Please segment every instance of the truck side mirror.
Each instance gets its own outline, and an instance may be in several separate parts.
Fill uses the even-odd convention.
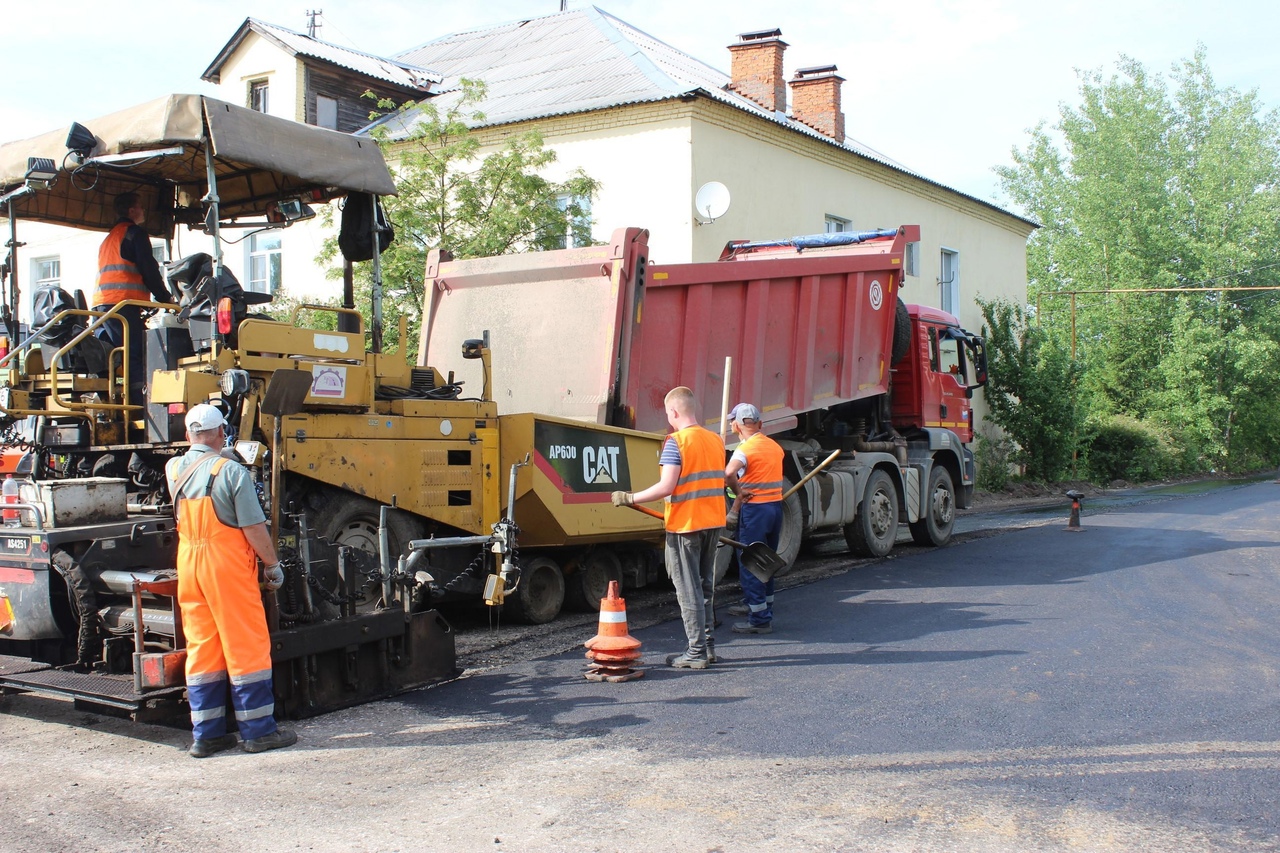
[[[984,339],[973,335],[970,340],[972,346],[975,377],[975,387],[984,387],[988,380],[988,365]]]

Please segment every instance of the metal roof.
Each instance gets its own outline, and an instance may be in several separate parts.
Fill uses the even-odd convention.
[[[841,143],[780,112],[771,112],[749,99],[727,89],[731,77],[594,6],[443,36],[395,55],[398,61],[438,72],[442,78],[431,101],[444,110],[459,98],[461,78],[483,80],[487,88],[485,100],[475,107],[485,118],[472,126],[491,126],[691,96],[705,96],[878,163],[1022,221],[1035,223],[996,205],[924,177],[878,151],[848,137]],[[414,111],[386,116],[358,133],[367,133],[375,127],[385,128],[392,139],[405,138],[416,120]]]
[[[206,70],[201,79],[216,83],[225,62],[252,31],[267,39],[292,55],[316,59],[380,80],[405,88],[424,90],[443,79],[441,75],[425,68],[393,59],[376,56],[326,42],[271,24],[248,17],[236,33]]]

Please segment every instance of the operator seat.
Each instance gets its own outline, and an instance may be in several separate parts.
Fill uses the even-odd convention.
[[[79,289],[74,297],[58,285],[43,285],[34,290],[32,307],[32,325],[34,329],[40,329],[66,311],[85,308],[85,296]],[[59,361],[57,369],[83,374],[103,374],[107,369],[108,347],[91,334],[82,340]],[[83,331],[87,324],[87,318],[81,315],[68,315],[60,318],[41,333],[38,338],[43,364],[49,364],[55,353]]]

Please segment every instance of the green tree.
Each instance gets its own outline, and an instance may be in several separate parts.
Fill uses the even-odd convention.
[[[1003,429],[1016,446],[1013,461],[1023,464],[1027,478],[1039,480],[1059,480],[1069,471],[1083,423],[1083,413],[1077,402],[1077,387],[1080,371],[1066,348],[1043,328],[1030,324],[1025,311],[1007,300],[979,301],[984,317],[984,326],[989,366],[989,379],[984,392],[989,409],[988,420]]]
[[[1013,150],[1013,165],[996,169],[1006,196],[1044,226],[1031,239],[1028,254],[1029,293],[1044,308],[1035,320],[1059,338],[1076,328],[1074,344],[1083,367],[1082,404],[1098,420],[1121,414],[1166,427],[1189,451],[1184,457],[1203,468],[1240,464],[1278,450],[1271,427],[1245,409],[1259,393],[1273,399],[1280,388],[1266,368],[1280,309],[1272,293],[1079,295],[1074,318],[1067,298],[1052,298],[1063,291],[1275,285],[1280,279],[1280,123],[1275,112],[1263,112],[1257,94],[1216,87],[1203,48],[1173,68],[1169,81],[1123,56],[1110,77],[1098,71],[1082,73],[1079,105],[1062,107],[1057,124],[1036,126],[1026,147]]]
[[[461,259],[563,247],[571,236],[574,246],[591,244],[590,204],[600,184],[579,169],[560,182],[548,179],[540,173],[556,161],[556,152],[544,146],[543,136],[534,129],[510,135],[498,150],[482,155],[482,142],[469,128],[485,119],[476,106],[486,97],[483,82],[463,79],[459,91],[430,101],[399,104],[386,100],[376,102],[382,118],[371,131],[393,165],[398,195],[382,199],[396,239],[381,257],[384,287],[383,318],[385,348],[392,351],[399,345],[397,325],[401,316],[408,317],[409,348],[416,346],[424,294],[425,265],[429,251],[439,248]],[[356,270],[357,306],[367,312],[371,294],[370,264]],[[329,264],[339,257],[336,238],[325,241],[320,260]]]

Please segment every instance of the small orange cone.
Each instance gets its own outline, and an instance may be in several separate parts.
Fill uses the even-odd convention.
[[[621,682],[633,680],[643,677],[643,670],[633,669],[630,665],[641,658],[641,642],[629,635],[624,599],[619,596],[618,581],[610,581],[606,597],[601,600],[598,634],[585,643],[587,660],[593,661],[584,676],[589,680],[596,681]]]

